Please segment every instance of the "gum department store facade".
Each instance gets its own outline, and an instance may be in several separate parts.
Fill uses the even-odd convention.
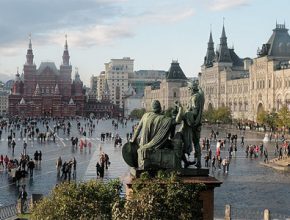
[[[219,48],[215,51],[211,32],[210,35],[206,55],[198,77],[202,88],[205,94],[205,109],[212,108],[218,108],[224,106],[228,106],[231,110],[234,118],[245,119],[255,121],[259,111],[263,110],[267,111],[278,110],[285,104],[290,108],[290,37],[284,24],[277,24],[270,38],[267,43],[263,44],[261,49],[258,49],[257,57],[253,59],[247,58],[242,59],[235,53],[234,49],[228,47],[226,33],[223,25]],[[176,70],[172,70],[172,65],[167,75],[166,79],[161,82],[160,86],[156,88],[148,86],[145,89],[144,106],[147,110],[150,109],[150,104],[153,99],[159,99],[164,109],[173,107],[175,99],[179,101],[185,106],[190,94],[186,87],[186,80],[182,71],[177,62],[172,62],[179,66]]]

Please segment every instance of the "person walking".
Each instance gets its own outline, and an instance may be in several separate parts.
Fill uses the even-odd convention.
[[[61,170],[62,168],[62,172],[61,179],[62,177],[65,181],[67,179],[68,167],[68,163],[65,161],[63,164]]]
[[[226,172],[227,160],[225,157],[222,161],[223,172],[225,173]]]
[[[60,173],[62,166],[62,161],[61,157],[59,157],[56,163],[57,175],[57,177],[60,177]]]
[[[279,154],[278,158],[279,160],[282,159],[283,155],[283,150],[281,146],[279,150]]]
[[[66,170],[68,178],[69,183],[71,179],[72,168],[73,164],[73,160],[72,159],[67,163]]]
[[[211,164],[212,162],[212,171],[213,169],[216,170],[215,161],[216,163],[216,158],[217,157],[213,156],[212,160]]]
[[[268,153],[267,148],[265,148],[264,153],[264,163],[268,163],[269,162],[268,157]]]
[[[110,164],[109,158],[108,154],[105,153],[105,168],[108,169],[108,167]]]
[[[25,203],[27,202],[27,197],[28,195],[25,189],[25,185],[21,187],[23,188],[22,189],[18,197],[19,200],[20,198],[20,210],[21,214],[25,213],[26,210],[24,210]]]
[[[101,166],[98,161],[96,165],[96,169],[97,179],[100,175],[100,168]]]
[[[38,160],[40,164],[41,163],[42,157],[42,153],[40,149],[38,156]]]
[[[5,168],[7,171],[9,159],[7,155],[6,155],[4,159],[5,167]]]
[[[39,154],[37,150],[36,150],[34,154],[34,159],[37,164],[39,159]]]
[[[2,164],[3,170],[5,168],[4,165],[4,157],[2,153],[0,156],[0,167]]]
[[[229,160],[226,156],[226,173],[230,172],[229,171],[230,159]]]
[[[26,141],[24,141],[23,146],[23,154],[26,155],[27,145]]]
[[[209,154],[207,153],[205,157],[204,156],[205,162],[205,167],[209,167]]]
[[[77,162],[74,156],[73,161],[73,177],[75,180],[76,176],[76,168]]]
[[[12,148],[12,155],[14,155],[14,152],[16,144],[15,140],[13,139],[11,144]]]
[[[33,160],[32,159],[27,163],[27,167],[29,171],[30,175],[30,177],[33,177],[33,171],[35,167],[35,164]]]

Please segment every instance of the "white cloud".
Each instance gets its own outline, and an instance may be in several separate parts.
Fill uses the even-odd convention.
[[[236,7],[240,6],[244,6],[249,4],[249,0],[214,0],[210,2],[209,7],[210,10],[217,11],[225,10]]]
[[[117,24],[113,25],[97,25],[80,30],[67,31],[69,47],[71,46],[86,47],[90,47],[96,45],[103,45],[110,44],[116,40],[121,38],[132,37],[134,34],[126,24]],[[55,33],[49,33],[48,41],[54,43],[62,45],[64,44],[64,36],[63,32],[61,33]]]
[[[68,35],[69,45],[81,47],[90,47],[96,45],[104,45],[113,44],[117,40],[124,38],[134,37],[136,29],[145,24],[170,24],[182,21],[183,20],[194,15],[194,10],[191,8],[181,8],[168,11],[163,11],[157,10],[144,13],[142,15],[130,17],[125,17],[119,20],[114,23],[108,24],[98,24],[76,30],[69,30],[66,32]],[[48,42],[56,43],[62,45],[63,45],[64,41],[64,34],[63,30],[60,32],[51,32],[48,37],[46,36]]]
[[[165,25],[180,22],[194,15],[195,12],[193,8],[185,5],[163,2],[154,7],[149,3],[142,8],[138,7],[138,12],[126,7],[127,0],[86,0],[80,5],[78,0],[54,0],[38,1],[28,0],[27,4],[21,0],[17,0],[16,6],[23,9],[11,17],[11,11],[14,7],[8,0],[0,9],[3,19],[0,23],[0,27],[3,31],[0,41],[0,51],[2,55],[13,56],[18,54],[20,48],[27,48],[27,37],[30,32],[32,33],[33,46],[41,45],[54,44],[64,45],[64,35],[68,34],[69,46],[86,47],[90,47],[94,45],[104,45],[113,44],[120,39],[133,37],[138,29],[145,25]],[[57,5],[52,7],[51,1]],[[9,26],[5,21],[9,19]]]
[[[19,55],[19,52],[25,50],[26,43],[24,46],[23,43],[17,43],[16,45],[16,43],[12,45],[7,45],[4,47],[0,47],[0,50],[1,56],[6,57],[10,57]]]
[[[194,13],[195,13],[193,8],[180,8],[176,9],[166,10],[160,11],[162,10],[158,10],[151,12],[149,12],[140,17],[138,20],[144,22],[144,23],[148,22],[153,23],[173,23],[181,21],[186,19],[194,15]]]

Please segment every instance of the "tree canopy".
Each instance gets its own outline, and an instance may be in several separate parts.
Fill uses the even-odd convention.
[[[105,184],[99,181],[91,181],[83,183],[63,183],[54,188],[49,196],[46,197],[38,203],[36,205],[32,210],[31,219],[48,219],[46,220],[63,219],[67,220],[74,219],[111,219],[111,209],[112,205],[115,201],[119,199],[120,182],[117,180],[113,180]]]
[[[199,200],[201,191],[205,190],[205,185],[201,184],[188,184],[184,183],[177,178],[175,174],[167,174],[160,172],[158,176],[151,179],[147,173],[143,174],[141,178],[136,179],[132,181],[132,192],[127,200],[120,197],[120,183],[117,179],[106,183],[93,180],[88,182],[80,183],[63,183],[59,185],[52,190],[51,194],[44,198],[33,207],[30,218],[35,220],[44,219],[48,220],[53,219],[62,219],[66,220],[75,219],[119,220],[128,219],[136,220],[151,219],[161,220],[174,219],[178,220],[193,219],[202,219],[202,201]]]
[[[146,110],[143,108],[139,109],[136,109],[132,110],[131,114],[130,112],[130,117],[138,119],[141,119],[144,114],[145,114]]]
[[[133,181],[132,186],[132,192],[130,195],[130,199],[124,202],[116,203],[113,208],[113,219],[117,220],[130,219],[138,220],[149,219],[165,219],[174,219],[178,220],[193,219],[202,219],[202,203],[199,199],[201,191],[205,189],[205,185],[201,184],[186,184],[181,181],[173,174],[167,176],[162,174],[155,178],[150,178],[146,175]]]
[[[209,109],[204,111],[203,114],[203,120],[204,120],[210,123],[229,123],[232,121],[231,110],[227,107],[221,107],[216,109],[212,108]]]

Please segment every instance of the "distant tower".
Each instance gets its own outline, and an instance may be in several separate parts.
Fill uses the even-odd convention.
[[[15,76],[15,80],[12,90],[12,94],[14,94],[19,95],[20,93],[20,87],[21,85],[20,84],[21,82],[20,75],[17,67],[17,72]]]
[[[64,65],[68,66],[69,64],[69,60],[70,58],[68,49],[67,36],[66,34],[65,36],[65,42],[63,56],[62,55],[63,61],[63,65]]]
[[[107,80],[105,80],[105,86],[102,96],[102,101],[104,101],[109,102],[110,100],[110,92]]]
[[[79,96],[83,94],[83,83],[80,78],[79,71],[78,73],[78,69],[76,66],[75,70],[75,74],[73,83],[72,87],[73,85],[73,95]]]
[[[215,57],[214,44],[212,36],[212,31],[210,31],[210,34],[208,43],[207,52],[204,60],[204,64],[206,67],[210,67],[214,64],[213,63]]]
[[[40,88],[38,82],[37,84],[34,92],[34,96],[40,96],[41,94]]]
[[[34,57],[32,48],[31,35],[30,33],[29,38],[29,43],[27,51],[26,60],[26,65],[33,65],[33,59]]]
[[[23,68],[23,75],[22,79],[24,84],[23,87],[23,91],[28,95],[33,95],[33,91],[34,92],[31,88],[35,88],[36,86],[35,80],[36,74],[36,65],[35,65],[33,60],[34,58],[32,47],[31,36],[31,34],[29,34],[29,42],[26,57],[26,61]]]
[[[65,35],[65,41],[63,54],[62,59],[62,63],[60,66],[60,74],[59,79],[63,82],[59,82],[58,86],[59,86],[60,91],[62,91],[62,93],[66,98],[67,99],[72,96],[71,85],[71,81],[72,67],[70,64],[70,58],[68,48],[67,35]]]
[[[54,89],[54,95],[60,95],[60,91],[59,90],[58,84],[57,83]]]
[[[231,55],[230,57],[230,52],[227,45],[227,39],[224,26],[223,24],[221,39],[220,37],[220,43],[219,48],[217,52],[217,61],[220,62],[232,62]]]

